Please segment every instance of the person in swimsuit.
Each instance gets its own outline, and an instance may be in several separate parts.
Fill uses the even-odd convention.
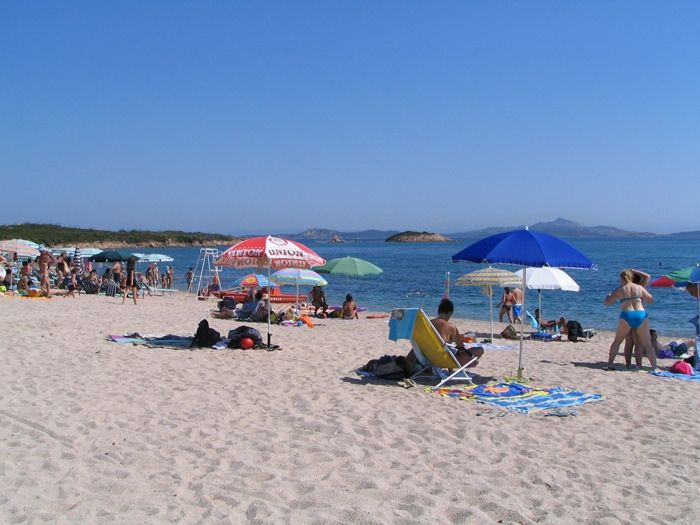
[[[515,298],[509,287],[505,287],[503,295],[501,300],[499,303],[501,307],[499,313],[499,321],[503,323],[503,316],[507,315],[510,324],[514,323],[513,322],[512,308],[515,301]]]
[[[129,291],[131,291],[134,304],[137,304],[138,290],[138,285],[136,275],[136,266],[137,258],[133,254],[127,261],[127,272],[124,285],[122,288],[123,296],[122,305],[125,302]]]
[[[634,354],[635,361],[635,365],[638,369],[642,367],[643,353],[643,347],[636,341],[634,333],[631,331],[625,339],[624,352],[625,365],[627,369],[632,369],[632,357]],[[650,275],[639,270],[631,269],[632,275],[632,282],[646,288],[651,279]],[[652,347],[654,346],[652,340]]]
[[[522,323],[523,296],[523,292],[521,288],[515,287],[512,291],[514,302],[512,312],[513,310],[513,319],[515,324]]]
[[[453,343],[457,346],[454,355],[461,365],[472,362],[469,367],[478,365],[478,359],[473,362],[474,358],[481,358],[485,350],[481,347],[472,347],[468,349],[464,347],[464,338],[460,333],[458,329],[450,320],[454,310],[454,304],[448,299],[444,299],[439,303],[438,310],[438,317],[430,321],[446,343]]]
[[[653,370],[657,369],[656,356],[651,343],[649,329],[649,320],[642,302],[653,303],[653,296],[642,286],[633,282],[634,276],[633,269],[624,269],[620,275],[620,285],[604,299],[604,305],[611,305],[619,300],[621,312],[615,337],[610,347],[606,370],[615,370],[613,364],[620,345],[631,331],[636,341],[645,351]]]
[[[349,292],[346,296],[346,299],[342,305],[341,310],[343,319],[359,319],[358,308],[352,296]]]
[[[41,277],[41,290],[42,294],[46,297],[50,297],[50,266],[54,264],[55,260],[53,256],[46,250],[42,250],[38,258]]]

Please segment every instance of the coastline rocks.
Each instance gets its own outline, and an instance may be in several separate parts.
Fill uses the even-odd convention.
[[[405,231],[388,237],[384,242],[400,242],[405,243],[428,242],[452,242],[453,240],[441,234],[426,232]]]

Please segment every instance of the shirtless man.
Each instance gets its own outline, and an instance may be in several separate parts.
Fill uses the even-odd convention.
[[[448,299],[443,299],[438,306],[438,317],[430,321],[446,343],[454,343],[457,348],[455,355],[456,359],[461,365],[465,365],[475,358],[481,358],[485,352],[481,347],[464,348],[464,339],[455,325],[449,322],[454,310],[454,304]],[[477,366],[478,360],[470,364],[469,367]]]
[[[41,288],[42,294],[49,298],[50,295],[50,290],[49,269],[51,265],[55,262],[54,258],[47,250],[42,250],[39,257],[39,266],[41,277]]]
[[[512,291],[514,297],[513,312],[513,319],[515,324],[522,323],[523,296],[523,292],[521,288],[515,287]]]
[[[120,261],[115,261],[113,265],[112,270],[113,278],[117,285],[121,285],[121,283],[123,271],[122,265]]]

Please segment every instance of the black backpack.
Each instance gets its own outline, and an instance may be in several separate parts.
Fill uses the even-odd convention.
[[[207,320],[203,319],[199,324],[193,340],[190,347],[210,347],[219,342],[221,339],[220,333],[216,330],[210,327]]]
[[[411,370],[405,356],[384,355],[378,359],[370,360],[367,364],[360,368],[360,370],[370,372],[375,376],[382,379],[393,380],[403,379],[411,376]]]
[[[579,337],[583,338],[584,336],[583,330],[581,325],[578,321],[572,320],[568,320],[566,326],[567,330],[568,340],[573,342],[577,342]]]
[[[263,343],[262,337],[259,331],[255,328],[243,325],[229,331],[228,336],[229,341],[228,346],[230,348],[241,349],[241,340],[245,338],[249,338],[254,341],[253,347],[260,347]]]

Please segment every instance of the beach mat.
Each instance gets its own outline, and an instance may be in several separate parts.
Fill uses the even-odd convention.
[[[468,349],[474,347],[480,347],[486,350],[514,350],[515,347],[508,345],[504,345],[492,343],[467,343],[463,345]]]
[[[688,381],[700,382],[700,372],[696,372],[691,375],[684,374],[674,373],[667,371],[651,371],[650,373],[655,376],[664,377],[674,378],[683,380]]]
[[[600,394],[589,394],[578,391],[574,391],[559,387],[545,388],[532,387],[516,383],[499,383],[490,385],[462,386],[455,388],[441,388],[434,391],[444,397],[455,397],[459,399],[471,400],[500,407],[522,414],[527,414],[544,410],[581,405],[581,404],[603,400],[605,398]]]
[[[182,349],[189,349],[193,340],[193,336],[179,336],[171,334],[158,337],[153,337],[143,336],[137,333],[125,335],[108,335],[107,340],[114,342],[124,344],[144,345],[150,347],[164,347]]]

